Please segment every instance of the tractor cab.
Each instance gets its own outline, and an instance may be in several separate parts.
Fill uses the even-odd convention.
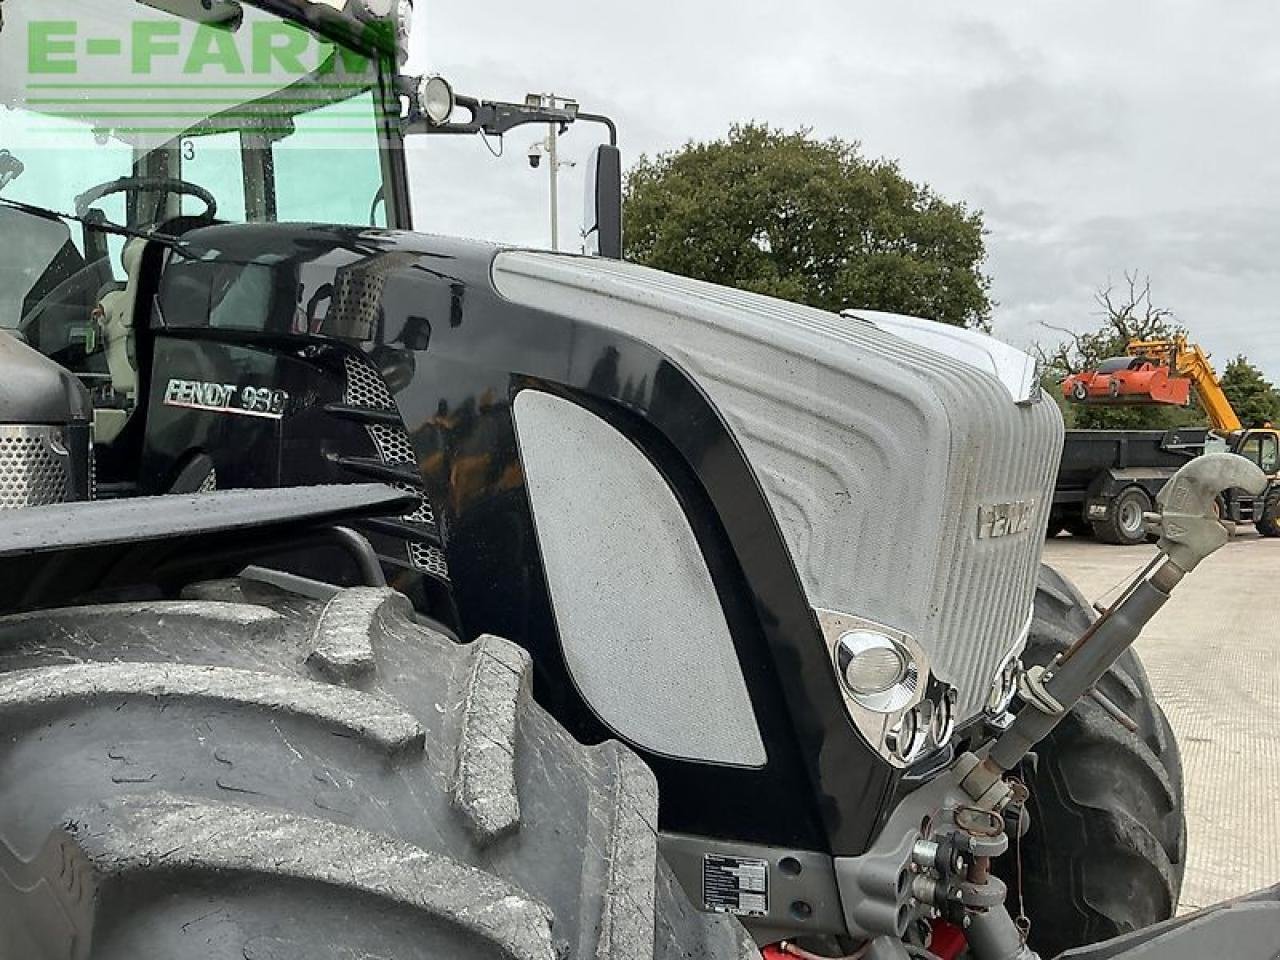
[[[404,2],[393,12],[366,0],[340,4],[293,0],[252,4],[228,0],[65,0],[54,18],[43,0],[5,0],[0,25],[0,294],[0,327],[80,377],[93,395],[97,442],[108,445],[125,430],[140,395],[136,327],[147,320],[139,303],[144,257],[182,248],[190,231],[221,224],[319,223],[408,230],[412,222],[403,147],[406,134],[479,133],[499,136],[520,124],[595,120],[609,125],[610,142],[592,162],[597,188],[595,247],[604,254],[620,255],[620,171],[612,123],[568,103],[493,103],[457,96],[442,78],[401,77],[413,5]]]
[[[401,104],[394,90],[395,39],[385,25],[317,14],[307,23],[229,0],[206,4],[195,0],[66,0],[52,19],[48,5],[37,0],[5,0],[0,42],[0,285],[0,327],[77,374],[93,393],[99,441],[109,442],[123,429],[139,393],[133,315],[146,238],[174,244],[189,230],[218,223],[304,221],[407,226],[408,205],[398,151],[385,149],[397,139]]]

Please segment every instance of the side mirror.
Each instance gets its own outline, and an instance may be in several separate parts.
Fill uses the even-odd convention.
[[[585,249],[588,254],[614,259],[621,259],[623,247],[622,216],[622,175],[621,152],[616,146],[605,144],[596,148],[589,161],[586,176],[586,213],[584,221],[584,233]]]

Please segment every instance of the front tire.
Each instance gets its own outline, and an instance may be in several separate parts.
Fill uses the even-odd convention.
[[[1171,727],[1157,704],[1138,656],[1130,648],[1096,686],[1101,693],[1135,723],[1132,732],[1092,696],[1081,700],[1037,749],[1038,764],[1022,772],[1029,791],[1030,831],[1020,840],[1022,891],[1031,922],[1030,945],[1046,958],[1072,947],[1100,941],[1167,919],[1175,913],[1185,865],[1185,820],[1181,761]],[[1049,566],[1042,566],[1025,663],[1045,664],[1072,643],[1094,620],[1093,610],[1072,584]],[[1017,844],[997,867],[1010,889],[1009,906],[1018,909]]]
[[[30,960],[347,960],[354,958],[497,960],[736,958],[747,956],[740,925],[692,911],[656,854],[657,785],[648,767],[619,743],[583,748],[531,700],[529,654],[505,640],[486,636],[464,647],[419,623],[406,597],[387,589],[340,589],[328,601],[304,598],[249,579],[199,585],[182,601],[90,606],[0,618],[0,956]]]

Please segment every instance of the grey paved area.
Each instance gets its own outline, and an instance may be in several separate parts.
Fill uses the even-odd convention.
[[[1280,541],[1261,538],[1250,528],[1241,528],[1241,533],[1188,577],[1139,639],[1137,647],[1178,738],[1185,768],[1188,808],[1189,856],[1182,896],[1183,911],[1280,882]],[[1155,547],[1121,548],[1063,536],[1046,543],[1045,560],[1073,580],[1092,602],[1152,556]]]

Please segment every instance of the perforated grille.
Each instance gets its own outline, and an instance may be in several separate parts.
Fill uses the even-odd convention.
[[[375,369],[350,354],[345,359],[347,386],[344,399],[349,405],[379,410],[396,410],[390,391]],[[391,466],[416,463],[417,458],[407,433],[401,425],[371,424],[366,429],[381,461]],[[442,579],[448,579],[448,569],[443,552],[437,547],[411,542],[408,546],[408,555],[413,566]],[[396,487],[419,498],[417,508],[400,518],[408,522],[435,525],[434,512],[421,487],[408,483],[396,483]]]
[[[349,405],[381,410],[395,409],[390,392],[381,378],[371,367],[349,354],[345,359],[345,369],[347,382],[346,401]]]
[[[199,493],[205,493],[217,491],[217,476],[216,469],[211,468],[208,474],[201,483],[197,491]]]
[[[414,566],[441,579],[448,579],[448,567],[443,552],[437,547],[415,543],[410,545],[409,549],[411,560]]]
[[[10,427],[0,427],[0,509],[11,509],[57,503],[66,500],[68,484],[68,456],[63,446],[60,431],[50,427]]]
[[[419,489],[407,484],[397,484],[399,488],[420,497],[419,506],[412,512],[405,515],[403,519],[410,522],[429,524],[435,525],[434,513],[430,504]]]
[[[367,427],[384,462],[392,464],[415,463],[416,459],[412,446],[405,430],[397,426],[378,424]]]

